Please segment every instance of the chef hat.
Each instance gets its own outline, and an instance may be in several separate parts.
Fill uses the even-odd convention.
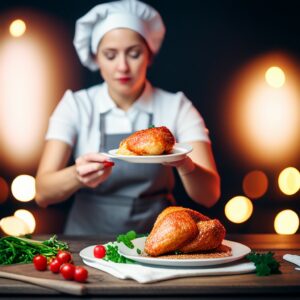
[[[75,30],[74,45],[82,64],[92,70],[98,70],[98,65],[93,59],[92,54],[96,54],[97,52],[98,45],[104,34],[113,29],[118,28],[129,28],[139,33],[146,41],[150,49],[154,54],[158,52],[165,34],[165,27],[161,17],[157,11],[147,4],[136,0],[121,0],[97,5],[82,17],[77,20]]]

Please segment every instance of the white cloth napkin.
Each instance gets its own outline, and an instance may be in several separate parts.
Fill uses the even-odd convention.
[[[105,260],[94,261],[83,259],[84,263],[89,266],[100,270],[110,274],[120,279],[133,279],[140,283],[148,283],[183,277],[202,276],[223,275],[240,274],[254,272],[255,270],[255,266],[253,262],[229,263],[223,265],[210,267],[195,267],[183,268],[160,266],[136,264],[122,264],[104,261]]]
[[[285,254],[283,257],[283,259],[284,259],[290,262],[295,264],[299,267],[300,267],[300,255]],[[300,270],[300,268],[296,268],[298,267],[294,268],[297,270]]]

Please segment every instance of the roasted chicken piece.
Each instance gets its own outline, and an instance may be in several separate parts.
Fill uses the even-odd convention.
[[[125,139],[121,141],[117,154],[124,155],[139,155],[143,156],[148,155],[158,155],[165,154],[169,153],[172,149],[175,143],[175,139],[173,135],[167,127],[164,126],[160,127],[155,127],[143,130],[138,131],[134,133]]]
[[[146,240],[144,251],[151,256],[157,256],[178,250],[183,253],[190,253],[200,251],[212,250],[220,246],[225,237],[226,231],[223,225],[216,219],[211,219],[194,210],[181,207],[168,207],[159,215],[149,235]]]

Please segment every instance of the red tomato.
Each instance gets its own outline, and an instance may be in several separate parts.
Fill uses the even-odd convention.
[[[36,270],[43,271],[47,269],[47,258],[45,256],[41,255],[38,255],[34,256],[33,260],[34,266]]]
[[[88,276],[88,272],[85,268],[80,266],[76,266],[75,268],[74,277],[75,281],[80,282],[85,282],[87,280]]]
[[[56,257],[61,263],[61,264],[65,263],[69,263],[72,259],[72,257],[70,253],[71,252],[65,251],[60,250],[56,256]]]
[[[106,252],[106,250],[104,246],[102,245],[98,245],[94,247],[94,256],[97,258],[103,258],[105,256]]]
[[[69,263],[66,263],[62,264],[60,268],[60,272],[65,279],[70,280],[74,279],[75,266],[73,264]]]
[[[60,269],[60,268],[62,264],[57,258],[54,258],[54,260],[53,258],[49,264],[49,268],[51,272],[52,271],[54,273],[59,273]]]

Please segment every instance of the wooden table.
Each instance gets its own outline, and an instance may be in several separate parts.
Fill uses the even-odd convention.
[[[200,298],[207,299],[300,299],[300,271],[295,271],[295,265],[287,262],[281,258],[287,253],[300,255],[300,235],[285,236],[269,234],[245,234],[241,235],[235,234],[226,236],[227,239],[239,242],[249,246],[252,250],[265,252],[270,251],[274,252],[276,259],[280,261],[282,273],[264,277],[259,277],[254,274],[255,273],[225,276],[218,276],[196,277],[175,279],[149,284],[140,284],[132,280],[122,280],[115,278],[110,275],[98,270],[87,267],[90,273],[89,278],[89,282],[83,285],[86,289],[86,293],[83,297],[89,299],[99,298],[104,299],[192,299]],[[24,299],[41,298],[70,299],[76,296],[63,294],[54,290],[30,284],[20,281],[0,278],[0,297]],[[75,264],[82,264],[81,260],[78,254],[80,250],[90,245],[102,243],[106,241],[93,237],[86,238],[59,236],[59,239],[68,242],[74,257]],[[39,236],[34,239],[45,239],[50,236]],[[37,275],[42,277],[47,273],[40,272]],[[32,273],[37,274],[37,270]],[[66,285],[69,282],[64,281]],[[51,274],[50,270],[47,274]],[[55,276],[61,275],[53,274]]]

